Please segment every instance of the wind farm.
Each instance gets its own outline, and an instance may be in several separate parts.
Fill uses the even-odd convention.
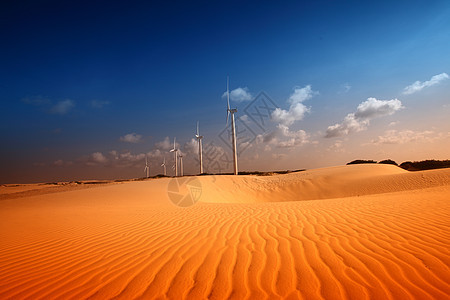
[[[226,134],[230,137],[230,142],[232,150],[233,164],[233,174],[238,176],[237,147],[237,140],[236,131],[235,118],[234,114],[238,112],[236,108],[230,108],[229,76],[227,74],[226,97],[227,104],[226,115],[226,124],[225,128],[229,134]],[[183,158],[184,156],[178,147],[176,143],[176,139],[174,136],[173,146],[168,152],[173,154],[173,164],[172,169],[174,170],[173,177],[180,177],[184,176]],[[199,121],[197,121],[195,138],[197,143],[198,150],[198,166],[199,170],[198,174],[204,174],[203,159],[203,149],[202,145],[203,135],[200,135],[199,126]],[[145,156],[145,165],[144,172],[146,173],[146,177],[149,178],[150,176],[149,174],[150,168],[148,163],[147,154]],[[163,175],[167,176],[166,170],[166,166],[165,155],[163,158],[163,162],[160,167],[163,167]],[[232,126],[229,129],[229,123]]]
[[[310,299],[450,299],[450,56],[448,50],[450,31],[450,1],[402,1],[247,1],[243,2],[97,1],[47,1],[43,3],[32,1],[3,1],[0,13],[3,22],[0,85],[1,104],[0,117],[0,299]]]
[[[197,165],[197,175],[184,175],[184,154],[175,137],[164,144],[167,150],[162,155],[163,176],[150,177],[150,161],[145,154],[144,178],[140,180],[77,182],[52,185],[13,185],[0,187],[0,224],[4,229],[0,251],[0,298],[52,298],[105,299],[115,298],[230,299],[256,298],[391,299],[409,298],[444,299],[450,292],[448,262],[450,237],[445,234],[448,228],[450,184],[450,168],[418,171],[406,171],[420,165],[411,163],[401,164],[401,169],[393,160],[375,161],[356,160],[344,166],[292,171],[238,174],[236,125],[235,120],[236,108],[231,108],[228,76],[226,95],[226,134],[233,158],[233,173],[208,175],[203,168],[203,141],[198,120],[192,146],[191,158]],[[173,153],[173,176],[166,177],[166,153]],[[52,216],[48,220],[39,215]]]
[[[227,74],[226,98],[227,102],[226,117],[226,125],[225,129],[228,131],[229,119],[231,127],[227,135],[231,137],[230,142],[232,150],[233,164],[233,174],[238,176],[238,164],[237,160],[238,156],[237,149],[237,140],[236,131],[235,118],[234,114],[238,112],[236,108],[230,108],[229,76]],[[184,155],[180,151],[176,144],[176,139],[174,137],[173,148],[169,150],[170,153],[174,153],[174,162],[173,167],[174,173],[174,177],[184,176],[183,159]],[[198,174],[204,174],[203,161],[203,152],[202,141],[203,137],[199,131],[199,121],[197,121],[196,132],[195,137],[198,147],[198,156],[199,170]],[[164,176],[166,176],[165,161],[165,157],[162,165],[164,168]],[[147,163],[147,157],[146,160],[146,170],[148,170]]]

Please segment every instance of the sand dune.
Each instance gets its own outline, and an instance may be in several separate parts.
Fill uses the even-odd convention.
[[[178,207],[172,203],[168,193],[174,183],[172,179],[163,179],[100,185],[87,188],[69,187],[57,190],[27,188],[7,193],[0,187],[0,299],[84,299],[134,298],[205,299],[275,299],[279,298],[302,299],[450,299],[450,169],[410,172],[388,165],[353,165],[271,176],[205,176],[181,179],[201,184],[201,195],[198,203],[189,207]],[[183,185],[180,193],[189,193],[189,188]]]

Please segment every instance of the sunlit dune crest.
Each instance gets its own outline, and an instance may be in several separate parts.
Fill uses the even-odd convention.
[[[0,299],[107,299],[117,297],[123,299],[141,298],[200,299],[257,299],[261,298],[322,299],[449,299],[450,291],[450,169],[409,172],[392,165],[369,164],[325,168],[272,176],[206,176],[95,184],[68,184],[63,186],[23,185],[0,187]],[[192,206],[182,207],[172,204],[178,193],[181,203],[192,201]]]

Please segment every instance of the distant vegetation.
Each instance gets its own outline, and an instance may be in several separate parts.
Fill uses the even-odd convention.
[[[377,163],[376,161],[372,160],[355,160],[353,161],[352,161],[348,163],[347,164],[347,165],[356,164],[362,164],[373,163]]]
[[[380,164],[390,164],[398,166],[406,170],[411,171],[416,171],[433,169],[446,168],[450,168],[450,160],[432,160],[416,161],[412,162],[410,161],[404,162],[399,165],[394,161],[390,159],[386,159],[378,162]],[[349,165],[354,164],[358,164],[377,163],[377,162],[373,160],[355,160],[346,164]]]
[[[427,170],[432,169],[446,168],[450,168],[450,160],[423,160],[425,161],[421,161],[409,162],[411,161],[404,162],[400,164],[400,167],[406,170],[411,171]]]
[[[398,164],[394,161],[390,159],[386,159],[388,160],[383,160],[377,163],[382,164],[390,164],[398,166]]]

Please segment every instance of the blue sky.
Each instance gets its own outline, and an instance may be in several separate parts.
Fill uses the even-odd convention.
[[[356,158],[411,160],[432,158],[449,159],[449,134],[450,48],[450,1],[365,1],[263,2],[141,2],[27,1],[2,4],[0,9],[2,46],[0,50],[0,130],[2,137],[0,182],[18,182],[64,180],[91,178],[125,178],[142,176],[143,157],[147,152],[151,162],[151,175],[161,173],[160,163],[168,148],[163,142],[176,136],[185,157],[186,173],[196,173],[195,151],[191,139],[199,119],[205,145],[211,143],[229,156],[229,149],[218,136],[225,126],[225,101],[222,95],[226,87],[226,75],[230,75],[231,90],[245,91],[247,100],[231,102],[238,108],[238,117],[246,117],[243,111],[260,91],[265,91],[279,108],[278,119],[271,117],[264,131],[254,133],[254,139],[240,154],[240,167],[244,170],[302,169],[341,164]],[[405,89],[417,81],[416,88],[408,94]]]

